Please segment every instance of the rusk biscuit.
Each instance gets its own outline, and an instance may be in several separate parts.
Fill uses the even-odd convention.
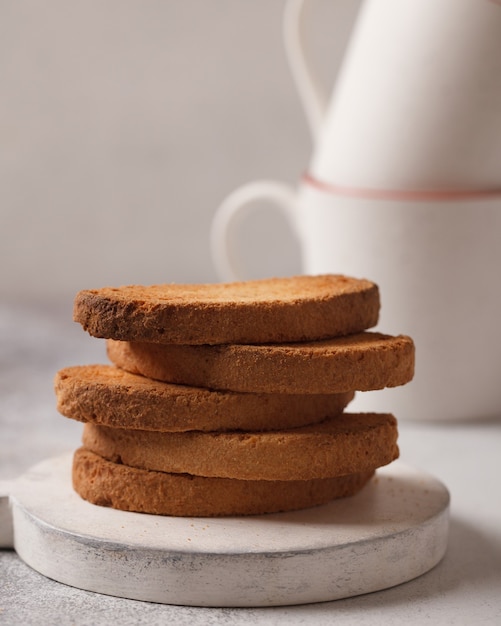
[[[125,341],[143,341],[165,344],[273,343],[293,341],[305,341],[356,333],[377,325],[380,305],[378,287],[371,281],[336,275],[323,275],[265,279],[243,282],[187,285],[175,284],[144,286],[135,285],[81,291],[77,294],[74,304],[74,320],[78,322],[93,336]]]
[[[208,389],[161,382],[130,373],[111,365],[70,366],[56,373],[55,384],[58,411],[67,417],[80,421],[118,428],[157,431],[209,431],[240,430],[255,431],[296,427],[322,421],[327,417],[341,413],[354,396],[353,392],[338,394],[263,394],[213,391]]]
[[[112,362],[127,371],[163,381],[209,388],[245,392],[274,393],[309,393],[318,394],[373,390],[402,385],[412,380],[414,369],[414,345],[412,339],[406,336],[392,336],[370,331],[338,338],[311,342],[265,345],[226,345],[214,346],[164,345],[140,342],[107,341],[108,355]]]
[[[174,473],[186,473],[199,476],[233,478],[243,480],[306,480],[332,477],[369,471],[398,459],[397,426],[395,418],[389,414],[363,414],[345,414],[330,418],[319,424],[285,430],[259,432],[170,433],[126,430],[85,423],[82,442],[85,448],[111,461],[139,468]]]
[[[210,478],[137,469],[108,461],[81,447],[74,454],[72,477],[75,491],[83,498],[94,504],[122,510],[162,515],[198,517],[265,514],[306,508],[326,503],[334,499],[354,495],[371,479],[373,471],[336,478],[300,481],[247,481],[223,478]]]

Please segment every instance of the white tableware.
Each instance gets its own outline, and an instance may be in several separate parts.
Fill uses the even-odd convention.
[[[21,559],[45,576],[81,589],[144,601],[193,606],[238,607],[291,605],[338,599],[387,588],[412,579],[428,571],[441,560],[447,547],[449,523],[449,493],[445,486],[432,476],[397,462],[379,470],[377,475],[359,494],[318,507],[289,513],[243,517],[213,518],[187,518],[140,514],[93,505],[81,499],[71,487],[71,453],[41,462],[17,480],[0,485],[0,519],[11,518],[12,528],[0,528],[0,547],[14,547]]]
[[[307,61],[302,30],[304,25],[303,8],[309,3],[302,0],[289,0],[284,20],[286,48],[290,66],[309,120],[315,144],[308,174],[319,182],[349,189],[409,190],[490,189],[501,188],[501,3],[489,0],[365,0],[355,23],[331,98],[322,95],[314,68]]]
[[[239,257],[232,245],[232,223],[243,217],[247,190],[249,202],[260,191],[273,198],[289,218],[301,243],[303,269],[306,274],[339,273],[372,279],[380,286],[382,306],[378,330],[392,334],[409,334],[416,343],[416,370],[414,380],[402,388],[358,394],[354,405],[356,410],[391,411],[399,418],[445,420],[457,420],[498,417],[501,412],[501,322],[501,197],[480,197],[390,198],[334,195],[310,184],[304,184],[297,195],[281,184],[269,182],[241,189],[227,199],[214,225],[221,268],[231,277],[234,271],[231,259]]]
[[[340,273],[373,280],[380,285],[382,302],[380,331],[411,334],[418,350],[415,381],[401,389],[358,395],[356,409],[393,411],[401,418],[447,420],[497,417],[501,412],[501,326],[500,321],[501,297],[501,3],[482,0],[366,0],[359,18],[329,107],[324,106],[304,56],[300,36],[303,1],[290,0],[285,19],[287,50],[314,133],[315,147],[310,167],[297,189],[275,181],[257,181],[234,191],[221,205],[215,215],[211,232],[213,257],[221,279],[246,278],[239,266],[238,244],[232,227],[260,202],[272,203],[285,213],[298,238],[302,253],[302,271],[307,274]]]

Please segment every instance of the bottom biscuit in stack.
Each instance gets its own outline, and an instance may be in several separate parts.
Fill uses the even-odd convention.
[[[184,474],[175,474],[151,470],[139,469],[111,462],[83,447],[74,452],[73,481],[75,490],[85,499],[97,505],[108,506],[122,510],[173,516],[206,517],[265,514],[306,508],[326,503],[334,499],[354,495],[368,482],[374,471],[334,478],[291,481],[243,480],[227,478],[209,478]]]

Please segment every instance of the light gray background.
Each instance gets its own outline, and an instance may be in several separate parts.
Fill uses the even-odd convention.
[[[194,282],[218,280],[210,254],[209,229],[215,211],[226,195],[241,184],[264,177],[295,183],[307,165],[313,145],[289,69],[282,41],[283,0],[5,0],[0,1],[0,295],[5,300],[71,299],[79,289],[129,283]],[[242,249],[250,277],[293,273],[300,270],[297,246],[281,218],[263,206],[246,225]],[[359,6],[359,0],[312,0],[306,25],[313,58],[329,92]]]

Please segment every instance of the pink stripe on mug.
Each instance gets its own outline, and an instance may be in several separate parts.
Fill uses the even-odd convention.
[[[356,187],[347,186],[329,183],[319,180],[310,174],[306,172],[302,178],[303,184],[311,186],[321,191],[338,196],[347,196],[371,199],[411,201],[450,201],[489,198],[501,197],[501,188],[473,189],[387,189]]]

